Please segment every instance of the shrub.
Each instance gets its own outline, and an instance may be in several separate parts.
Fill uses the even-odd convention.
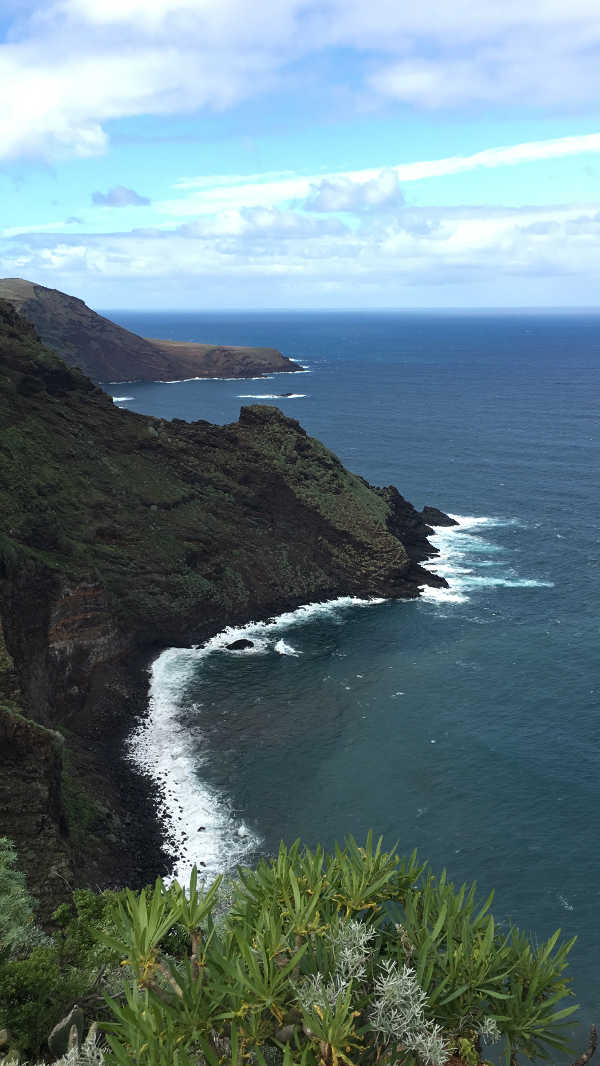
[[[25,954],[34,946],[44,941],[44,935],[35,924],[34,916],[33,901],[27,890],[24,875],[15,868],[17,859],[16,850],[8,838],[0,836],[0,960]]]
[[[455,886],[417,862],[415,854],[403,860],[369,837],[362,848],[353,839],[330,855],[295,844],[251,869],[239,869],[237,879],[201,885],[195,869],[188,886],[157,884],[140,892],[102,893],[80,890],[52,916],[58,931],[43,943],[35,943],[32,907],[21,876],[14,871],[14,851],[7,841],[0,842],[0,892],[8,904],[0,908],[5,947],[0,964],[0,1028],[9,1028],[16,1048],[31,1061],[44,1052],[49,1032],[77,1001],[89,1022],[98,1018],[110,1047],[102,1053],[94,1038],[61,1059],[61,1066],[105,1066],[333,1066],[393,1066],[442,1066],[454,1056],[467,1066],[478,1066],[485,1046],[504,1040],[507,1063],[519,1052],[533,1059],[566,1050],[569,1019],[576,1007],[561,1003],[570,993],[566,965],[572,942],[559,943],[559,932],[538,947],[513,926],[499,933],[490,912],[491,897],[481,904],[474,886]]]
[[[72,905],[63,904],[52,918],[59,930],[51,938],[35,925],[32,900],[26,889],[23,875],[14,869],[16,854],[10,841],[0,837],[0,1029],[8,1028],[14,1047],[27,1056],[37,1055],[45,1048],[49,1033],[76,1002],[85,1007],[89,1015],[106,1015],[101,990],[112,991],[121,987],[122,973],[116,953],[99,941],[99,930],[112,930],[111,917],[118,895],[110,892],[96,894],[88,890],[74,891]]]
[[[81,976],[74,970],[66,971],[61,968],[56,948],[52,945],[33,948],[27,958],[8,960],[0,965],[0,1028],[7,1027],[17,1048],[24,1053],[38,1054],[41,1048],[45,1047],[48,1035],[53,1027],[69,1010],[84,990]]]
[[[567,1048],[565,1025],[575,1007],[559,1005],[570,990],[564,972],[571,943],[559,944],[558,933],[538,949],[515,928],[499,935],[489,911],[491,899],[479,905],[473,887],[456,887],[417,864],[415,856],[402,860],[369,837],[364,848],[352,841],[332,854],[282,845],[275,860],[260,862],[255,870],[241,869],[225,913],[219,916],[222,881],[200,888],[196,870],[185,892],[177,882],[167,888],[159,879],[151,893],[125,893],[116,913],[116,934],[104,938],[130,964],[133,974],[120,1002],[110,1002],[114,1020],[104,1026],[111,1051],[106,1060],[119,1066],[156,1066],[253,1062],[333,1066],[402,1062],[419,1066],[442,1066],[452,1055],[473,1066],[481,1059],[482,1045],[504,1037],[507,1061],[520,1050],[531,1058]],[[179,951],[172,955],[167,945],[179,929]]]

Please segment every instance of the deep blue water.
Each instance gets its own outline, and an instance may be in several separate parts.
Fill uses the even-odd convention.
[[[484,892],[496,887],[495,914],[546,936],[557,927],[580,938],[571,958],[584,1022],[598,1020],[600,927],[598,651],[600,586],[599,478],[600,316],[560,313],[153,315],[118,312],[112,317],[142,335],[276,346],[310,368],[310,373],[258,381],[201,381],[109,387],[125,407],[163,417],[233,422],[248,394],[303,393],[301,398],[272,400],[333,449],[350,468],[378,484],[394,483],[418,507],[428,502],[458,515],[485,518],[440,541],[452,593],[423,601],[331,609],[263,633],[257,655],[236,656],[222,650],[172,655],[155,676],[155,700],[162,705],[164,730],[176,729],[172,778],[204,790],[204,799],[185,820],[191,855],[218,865],[242,822],[243,847],[275,848],[281,837],[330,844],[350,832],[361,838],[371,826],[404,851],[414,848],[457,881],[476,879]],[[200,812],[207,828],[197,834]]]

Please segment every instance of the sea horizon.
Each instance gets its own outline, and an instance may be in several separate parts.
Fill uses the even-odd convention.
[[[257,315],[265,313],[276,315],[303,314],[424,314],[473,315],[502,313],[551,315],[560,314],[600,314],[600,307],[593,305],[554,305],[550,306],[523,305],[473,306],[458,307],[446,306],[368,307],[261,307],[253,305],[252,307],[234,306],[221,308],[216,306],[183,309],[169,306],[151,309],[129,305],[96,308],[98,313],[108,317],[112,314],[131,313],[152,316],[174,313],[183,316],[191,316],[207,314],[234,315],[240,314]]]

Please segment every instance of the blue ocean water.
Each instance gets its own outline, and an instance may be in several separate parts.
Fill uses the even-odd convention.
[[[598,523],[600,316],[591,314],[501,313],[153,315],[118,312],[111,317],[144,336],[277,346],[311,372],[252,381],[199,381],[109,386],[121,406],[164,417],[234,422],[243,403],[276,403],[334,450],[347,466],[377,484],[395,484],[418,508],[427,502],[464,518],[458,532],[440,534],[441,566],[451,591],[415,602],[324,605],[256,630],[253,654],[228,653],[219,637],[206,649],[169,651],[155,665],[152,685],[154,738],[137,738],[150,762],[158,740],[174,799],[181,803],[185,855],[213,869],[296,837],[329,845],[351,832],[361,838],[370,826],[405,852],[414,848],[457,881],[477,879],[483,893],[496,888],[495,914],[546,936],[557,927],[580,938],[571,956],[583,1023],[598,1019],[600,979],[595,962],[600,948],[600,861],[597,844],[600,780],[597,767],[600,742],[598,655],[600,584],[600,533]]]

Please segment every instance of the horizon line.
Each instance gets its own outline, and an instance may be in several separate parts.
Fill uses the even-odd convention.
[[[392,306],[372,307],[257,307],[250,308],[240,307],[209,307],[190,309],[167,307],[156,309],[140,307],[99,307],[98,311],[104,314],[111,312],[123,312],[149,314],[276,314],[313,314],[317,313],[332,314],[427,313],[470,313],[475,314],[495,312],[594,313],[600,314],[600,305],[559,305],[555,306],[537,305],[504,305],[470,306],[432,305],[397,307]]]

